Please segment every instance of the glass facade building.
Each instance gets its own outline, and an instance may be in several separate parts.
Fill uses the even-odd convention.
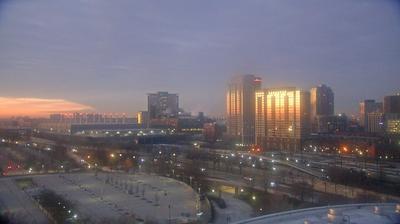
[[[295,151],[301,149],[301,141],[310,133],[310,93],[306,91],[302,91],[293,87],[288,88],[268,89],[256,92],[256,124],[256,144],[263,146],[264,149],[273,150]]]
[[[321,85],[311,89],[310,94],[310,110],[312,130],[314,132],[322,132],[323,130],[318,129],[318,118],[322,116],[333,116],[334,114],[334,94],[331,88],[325,85]]]
[[[242,75],[234,77],[229,83],[226,98],[227,106],[226,110],[227,116],[227,132],[229,136],[233,137],[238,140],[242,144],[249,145],[254,143],[255,129],[255,92],[261,88],[261,78],[257,77],[253,75]]]

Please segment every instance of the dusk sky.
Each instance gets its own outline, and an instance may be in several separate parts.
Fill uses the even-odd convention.
[[[186,110],[196,112],[201,111],[213,115],[223,115],[225,107],[225,88],[230,77],[236,74],[256,74],[263,77],[263,87],[296,86],[305,89],[323,83],[331,86],[335,93],[336,112],[356,113],[359,101],[366,98],[381,100],[383,96],[400,92],[400,2],[392,0],[337,0],[333,1],[317,0],[218,0],[214,1],[162,0],[157,1],[145,0],[0,0],[0,106],[0,116],[15,111],[25,108],[26,113],[33,113],[31,107],[38,107],[36,113],[57,109],[75,111],[88,109],[101,112],[125,112],[135,116],[136,111],[147,109],[146,94],[157,91],[167,91],[180,94],[180,106]]]

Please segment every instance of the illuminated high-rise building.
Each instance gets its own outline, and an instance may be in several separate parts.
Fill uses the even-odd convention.
[[[368,123],[368,114],[371,113],[382,113],[383,105],[381,102],[377,102],[374,100],[365,100],[360,103],[360,109],[359,113],[360,119],[360,125],[367,131],[369,130]]]
[[[261,78],[257,77],[253,75],[242,75],[234,77],[230,82],[229,81],[226,99],[227,105],[227,131],[228,135],[236,138],[240,143],[245,144],[250,144],[254,143],[255,125],[255,91],[261,88]]]
[[[387,113],[389,114],[385,114],[385,130],[387,134],[395,135],[400,136],[400,113]]]
[[[400,135],[400,92],[399,94],[390,96],[385,96],[383,105],[384,109],[385,126],[385,130],[387,134],[389,134]]]
[[[148,111],[139,111],[137,114],[137,123],[140,127],[147,128],[148,128],[149,124],[149,115]]]
[[[334,115],[334,94],[331,88],[325,85],[321,85],[311,89],[310,94],[310,111],[311,119],[312,131],[316,132],[320,132],[322,130],[318,130],[318,124],[317,126],[318,117],[323,116],[330,116]]]
[[[255,143],[260,146],[265,146],[266,144],[266,109],[267,111],[266,96],[268,91],[266,89],[262,90],[256,91],[255,96]]]
[[[255,114],[256,118],[255,127],[256,132],[255,135],[256,144],[263,146],[264,149],[271,150],[297,151],[301,149],[301,142],[310,133],[310,93],[306,91],[302,91],[293,87],[287,87],[289,88],[269,89],[257,91],[255,95]]]
[[[171,94],[167,92],[156,92],[158,93],[154,93],[148,94],[148,105],[149,119],[167,118],[176,117],[178,116],[179,108],[179,99],[177,94]]]

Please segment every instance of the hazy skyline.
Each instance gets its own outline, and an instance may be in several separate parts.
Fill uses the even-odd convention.
[[[304,89],[323,83],[331,87],[335,93],[336,112],[356,113],[359,101],[366,98],[381,100],[383,96],[400,92],[400,2],[393,0],[347,0],[325,1],[317,0],[233,1],[229,0],[213,1],[190,1],[72,0],[64,1],[42,0],[0,0],[0,98],[1,110],[9,110],[16,105],[24,105],[20,98],[30,99],[25,105],[53,111],[49,106],[62,105],[76,111],[80,108],[106,112],[125,112],[132,115],[147,108],[147,92],[166,91],[180,94],[180,107],[193,112],[203,111],[208,114],[223,115],[225,108],[225,87],[231,76],[238,74],[257,74],[263,78],[263,87],[286,86],[297,86]],[[50,105],[38,106],[39,102]]]

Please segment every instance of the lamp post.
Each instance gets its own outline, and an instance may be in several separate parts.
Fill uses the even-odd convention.
[[[169,204],[168,207],[168,213],[169,217],[168,215],[169,219],[168,217],[168,223],[171,224],[171,204]]]

